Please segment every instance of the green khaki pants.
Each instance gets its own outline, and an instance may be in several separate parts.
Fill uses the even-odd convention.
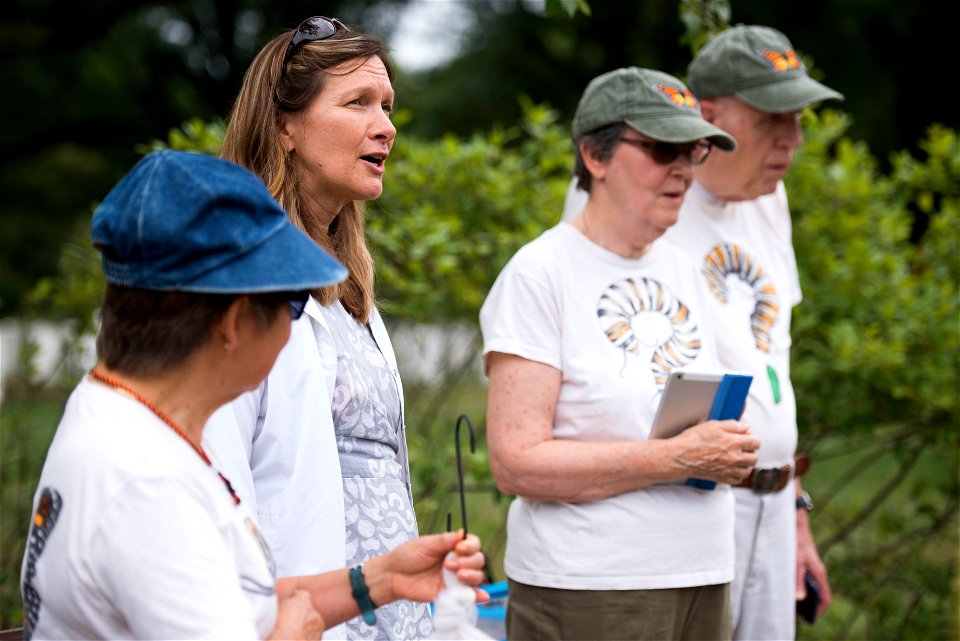
[[[670,589],[638,590],[573,590],[535,587],[509,580],[509,593],[507,615],[507,637],[509,641],[610,641],[614,640],[647,641],[729,641],[732,635],[729,584]]]

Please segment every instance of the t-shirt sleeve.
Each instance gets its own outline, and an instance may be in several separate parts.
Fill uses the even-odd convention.
[[[100,520],[100,528],[91,543],[92,574],[102,577],[105,598],[127,622],[137,639],[259,639],[249,601],[240,587],[241,572],[210,511],[195,488],[177,480],[152,478],[128,484],[100,515],[91,516]],[[273,586],[259,586],[273,598]]]
[[[560,302],[548,276],[546,267],[532,259],[536,257],[528,254],[518,256],[507,265],[496,281],[481,310],[480,321],[484,344],[483,353],[498,352],[515,355],[562,370],[561,327]]]

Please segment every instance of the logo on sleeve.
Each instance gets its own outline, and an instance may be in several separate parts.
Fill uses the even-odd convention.
[[[24,629],[23,636],[26,641],[30,640],[37,624],[42,601],[40,594],[33,585],[33,580],[36,574],[36,565],[55,526],[62,506],[62,500],[60,495],[56,490],[46,486],[42,491],[31,525],[27,544],[28,548],[26,566],[23,579],[22,592],[24,603]]]
[[[244,522],[253,537],[257,543],[263,555],[270,573],[270,578],[275,578],[276,574],[276,564],[268,543],[252,518],[247,517]],[[275,587],[273,583],[265,583],[250,575],[241,573],[240,578],[242,590],[263,596],[272,596],[275,591]]]

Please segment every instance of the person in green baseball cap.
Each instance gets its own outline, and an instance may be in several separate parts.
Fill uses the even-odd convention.
[[[701,103],[705,119],[737,138],[738,149],[728,154],[714,154],[694,170],[695,181],[685,200],[677,223],[665,236],[702,267],[702,276],[719,304],[714,318],[723,368],[751,374],[754,378],[743,419],[761,442],[756,470],[733,490],[736,502],[736,577],[732,586],[734,639],[794,639],[798,603],[804,603],[807,621],[822,613],[831,602],[827,572],[818,553],[809,526],[810,498],[802,491],[799,478],[807,464],[796,459],[797,429],[795,397],[790,378],[791,310],[802,298],[791,232],[791,221],[783,179],[804,139],[798,119],[802,110],[825,100],[842,100],[844,96],[810,77],[806,67],[786,35],[771,27],[738,25],[723,32],[699,51],[688,67],[688,84]]]
[[[487,424],[490,464],[500,491],[517,496],[509,510],[504,568],[509,581],[507,637],[511,639],[728,639],[730,634],[730,585],[734,571],[734,513],[730,487],[749,476],[759,442],[740,421],[708,421],[670,438],[650,438],[653,419],[669,373],[678,370],[715,371],[719,364],[710,317],[710,295],[695,263],[661,237],[675,221],[697,165],[735,149],[735,139],[703,119],[698,101],[680,80],[659,71],[629,67],[602,74],[586,86],[572,123],[576,177],[590,196],[582,213],[553,227],[519,250],[500,273],[480,311],[484,362],[489,381]],[[712,492],[683,484],[688,477],[716,481]]]

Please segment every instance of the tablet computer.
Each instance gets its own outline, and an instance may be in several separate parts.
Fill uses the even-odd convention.
[[[650,438],[671,438],[689,427],[707,421],[713,406],[717,392],[723,379],[723,374],[699,373],[675,371],[670,374],[665,386],[651,430]]]

